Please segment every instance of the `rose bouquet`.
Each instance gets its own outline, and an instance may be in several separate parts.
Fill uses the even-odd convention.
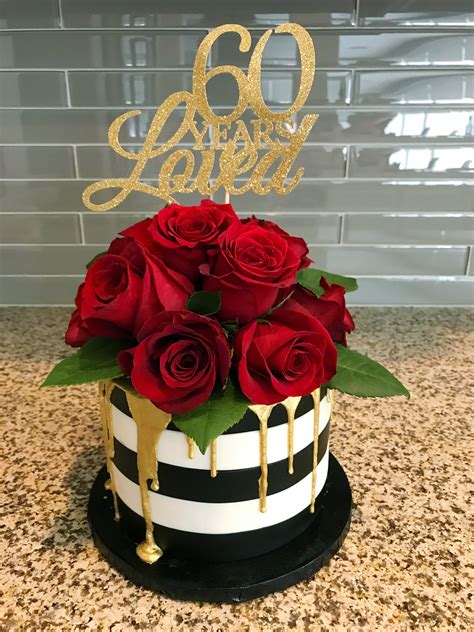
[[[346,337],[355,327],[345,303],[345,292],[358,289],[355,279],[312,268],[307,246],[303,238],[289,235],[275,223],[253,217],[240,220],[231,205],[204,200],[197,206],[168,205],[155,215],[128,228],[91,261],[75,299],[76,305],[65,336],[66,343],[80,349],[54,367],[43,386],[59,386],[114,379],[153,403],[157,408],[172,414],[174,424],[196,442],[202,452],[218,436],[240,420],[250,404],[274,404],[292,396],[306,396],[322,385],[353,395],[365,397],[410,395],[403,385],[383,366],[346,347]]]

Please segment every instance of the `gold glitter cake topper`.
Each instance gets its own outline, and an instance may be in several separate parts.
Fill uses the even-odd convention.
[[[284,111],[274,112],[268,109],[261,92],[261,70],[263,51],[274,29],[267,30],[258,41],[251,56],[247,73],[235,66],[227,65],[207,69],[207,59],[214,43],[223,33],[234,32],[240,36],[239,50],[247,53],[252,43],[251,33],[244,27],[236,24],[223,25],[214,29],[204,38],[196,54],[192,80],[192,91],[178,91],[167,97],[155,113],[141,150],[135,154],[124,148],[119,141],[120,130],[126,121],[141,114],[141,110],[132,110],[121,115],[111,124],[108,134],[109,144],[117,154],[136,163],[128,177],[102,180],[88,186],[83,193],[83,204],[93,211],[106,211],[116,207],[126,199],[132,191],[139,191],[172,203],[174,193],[191,193],[195,191],[207,196],[222,188],[230,195],[240,195],[250,190],[260,195],[273,191],[282,195],[294,190],[305,170],[300,166],[292,176],[290,171],[303,144],[317,119],[318,114],[305,114],[298,127],[291,117],[303,107],[312,87],[315,69],[315,49],[309,33],[300,25],[289,23],[276,27],[274,33],[285,33],[293,36],[299,49],[301,68],[299,91],[292,105]],[[207,96],[207,82],[221,74],[231,75],[238,86],[238,102],[229,114],[217,115],[210,107]],[[161,163],[156,186],[140,180],[147,163],[157,158]],[[172,115],[178,108],[185,113],[176,131],[166,140],[160,140],[160,135]],[[118,191],[110,200],[95,204],[91,198],[95,193],[110,189]],[[255,116],[248,125],[240,118],[249,105]],[[194,139],[194,145],[173,150],[188,135]],[[196,113],[201,117],[202,122],[196,121]],[[207,135],[210,142],[203,143]]]

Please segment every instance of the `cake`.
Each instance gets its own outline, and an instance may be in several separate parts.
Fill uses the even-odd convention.
[[[89,517],[95,541],[108,560],[133,581],[180,598],[241,601],[292,584],[316,571],[339,549],[349,527],[351,504],[350,488],[341,466],[329,452],[329,434],[335,390],[361,397],[408,396],[408,391],[386,368],[346,346],[354,324],[344,296],[358,287],[355,279],[314,267],[306,240],[284,230],[275,222],[252,215],[243,219],[229,197],[247,192],[287,194],[297,186],[304,169],[291,173],[294,160],[318,116],[306,113],[298,125],[290,117],[303,106],[311,88],[314,72],[314,49],[310,35],[299,25],[286,24],[274,30],[295,37],[302,61],[301,86],[293,105],[284,112],[270,112],[259,91],[261,56],[272,30],[265,32],[252,54],[247,75],[232,65],[206,72],[206,60],[211,46],[226,31],[239,35],[241,52],[251,49],[250,31],[238,25],[224,25],[207,34],[196,56],[192,91],[171,94],[157,111],[142,151],[133,155],[119,144],[120,127],[139,110],[123,114],[110,126],[109,139],[113,150],[136,163],[129,177],[95,183],[85,190],[83,200],[90,209],[103,211],[117,206],[134,190],[164,199],[163,209],[125,229],[88,264],[84,282],[79,286],[65,341],[78,350],[54,367],[43,386],[57,386],[98,382],[107,467],[99,473],[90,496]],[[223,71],[235,77],[241,93],[232,113],[215,115],[206,100],[206,82]],[[196,139],[193,149],[178,149],[164,159],[156,187],[139,180],[146,163],[172,149],[189,131]],[[159,136],[172,110],[185,105],[184,121],[171,139],[160,141]],[[180,205],[171,196],[196,190],[205,196],[197,206]],[[252,135],[240,115],[249,103],[256,114]],[[109,201],[92,202],[92,195],[108,189],[119,190]],[[208,197],[225,188],[224,204]],[[207,145],[203,138],[212,126],[214,133]],[[201,166],[195,174],[195,154],[200,156]],[[245,185],[235,179],[249,171]],[[212,182],[210,177],[217,160],[219,168]],[[204,122],[198,130],[197,113]]]

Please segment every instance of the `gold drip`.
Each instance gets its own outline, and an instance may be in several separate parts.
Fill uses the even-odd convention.
[[[106,459],[107,470],[110,478],[105,482],[105,488],[112,492],[114,508],[114,518],[117,522],[120,518],[118,506],[113,465],[114,449],[114,440],[112,418],[112,412],[110,400],[110,395],[114,387],[113,382],[107,381],[99,381],[99,402],[103,431],[104,444]]]
[[[188,458],[190,459],[194,459],[195,453],[195,445],[194,440],[190,437],[186,437],[188,448]]]
[[[266,497],[268,486],[268,473],[267,450],[268,428],[268,420],[275,405],[252,405],[248,408],[253,411],[258,417],[260,425],[260,461],[261,475],[259,479],[259,491],[260,509],[261,513],[266,512]]]
[[[157,408],[148,400],[137,395],[127,392],[127,401],[132,415],[137,425],[137,464],[143,516],[145,521],[146,529],[145,540],[139,544],[136,549],[137,554],[144,562],[151,564],[157,561],[161,556],[163,552],[154,540],[153,531],[153,524],[151,516],[151,507],[148,489],[148,480],[151,480],[151,488],[154,492],[159,490],[158,473],[157,446],[161,435],[171,420],[171,415]]]
[[[289,397],[281,403],[285,408],[287,412],[288,424],[288,470],[289,474],[293,474],[294,472],[293,462],[294,458],[294,423],[296,410],[301,400],[301,397]]]
[[[314,413],[313,430],[314,434],[313,443],[313,453],[312,476],[310,511],[313,514],[315,510],[316,490],[317,466],[318,449],[319,429],[320,396],[320,387],[311,394],[314,406]]]
[[[210,455],[211,467],[210,474],[213,478],[217,476],[217,445],[216,440],[215,440],[211,442],[210,449]]]

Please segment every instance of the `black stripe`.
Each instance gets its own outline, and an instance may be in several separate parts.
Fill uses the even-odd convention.
[[[159,476],[160,494],[184,500],[213,503],[225,503],[243,501],[258,498],[258,481],[260,474],[260,467],[255,467],[236,470],[220,470],[215,478],[211,478],[209,470],[191,469],[159,462],[158,472]],[[288,462],[286,458],[268,465],[268,495],[275,494],[292,486],[301,480],[312,471],[313,443],[294,455],[294,474],[288,474]],[[114,439],[115,454],[113,460],[116,466],[125,477],[138,485],[137,454],[124,446],[116,439]],[[329,422],[319,436],[318,447],[318,464],[325,454],[328,446]],[[183,436],[183,450],[187,448]]]
[[[285,545],[299,535],[315,520],[319,520],[319,510],[330,485],[328,481],[316,500],[315,512],[310,514],[308,501],[308,507],[301,512],[289,519],[269,527],[243,532],[227,534],[205,534],[182,531],[160,525],[154,525],[154,532],[155,540],[166,553],[181,558],[193,559],[205,562],[218,562],[231,561],[258,556]],[[137,544],[143,540],[145,531],[143,518],[137,514],[118,498],[121,519],[119,525]]]
[[[228,429],[224,434],[230,434],[253,431],[259,429],[259,424],[257,416],[252,411],[247,410],[240,422]],[[131,417],[130,410],[127,401],[125,392],[119,388],[115,388],[112,392],[110,397],[111,403],[123,413]],[[287,413],[285,408],[281,405],[277,405],[273,409],[268,421],[268,428],[287,423]],[[295,419],[303,415],[313,409],[313,402],[312,397],[308,395],[302,398],[298,406],[295,415]],[[323,399],[327,390],[326,386],[322,386],[321,389],[320,399]],[[171,422],[168,427],[168,430],[181,431]]]

